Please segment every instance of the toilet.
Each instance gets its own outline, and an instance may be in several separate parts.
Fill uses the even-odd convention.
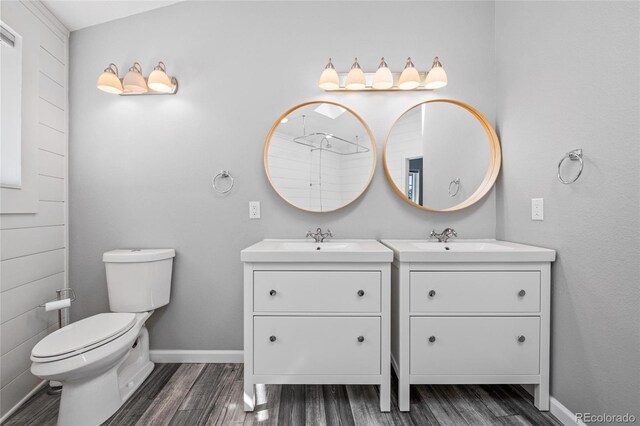
[[[155,367],[149,358],[149,338],[145,323],[154,310],[169,303],[173,260],[176,252],[172,249],[134,249],[130,250],[115,250],[104,253],[103,260],[105,264],[110,308],[111,312],[94,315],[66,326],[50,334],[36,344],[31,353],[32,366],[30,372],[43,379],[61,382],[63,386],[58,417],[58,425],[99,425],[115,413],[143,382]]]

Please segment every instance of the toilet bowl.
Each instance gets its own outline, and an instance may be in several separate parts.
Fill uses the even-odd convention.
[[[98,314],[73,323],[54,332],[43,339],[33,348],[31,356],[32,363],[31,372],[42,379],[62,382],[62,392],[57,425],[99,425],[113,415],[141,384],[155,367],[149,358],[149,338],[145,323],[157,307],[165,305],[169,302],[169,290],[172,268],[172,259],[176,253],[171,249],[163,250],[119,250],[105,253],[103,259],[106,263],[111,312]]]
[[[67,326],[49,335],[34,347],[31,358],[33,363],[31,369],[33,374],[43,379],[57,381],[64,385],[60,405],[58,425],[82,425],[99,424],[106,420],[118,409],[153,370],[154,364],[149,360],[148,343],[148,334],[144,324],[151,313],[135,314],[107,313],[93,316]]]

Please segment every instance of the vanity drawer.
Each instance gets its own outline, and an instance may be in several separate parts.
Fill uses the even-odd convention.
[[[292,375],[296,374],[307,375],[370,375],[380,374],[381,369],[380,350],[380,317],[254,317],[254,334],[253,338],[254,356],[254,374],[270,375],[275,374]]]
[[[418,375],[534,375],[539,374],[539,339],[540,319],[536,317],[412,317],[410,323],[410,373]],[[524,341],[519,341],[520,336],[524,336]]]
[[[254,271],[254,312],[333,312],[376,313],[381,311],[381,273],[377,271]]]
[[[489,312],[540,312],[540,271],[422,271],[410,273],[410,312],[491,313]]]

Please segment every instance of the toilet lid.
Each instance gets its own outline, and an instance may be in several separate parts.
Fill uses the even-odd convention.
[[[87,347],[92,346],[109,339],[116,335],[123,333],[130,329],[135,323],[136,314],[132,313],[103,313],[89,317],[66,326],[50,334],[36,344],[32,351],[32,356],[37,357],[53,357],[80,350]]]

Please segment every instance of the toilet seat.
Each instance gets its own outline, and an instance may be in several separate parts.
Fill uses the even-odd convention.
[[[71,357],[86,352],[116,339],[131,329],[136,324],[136,313],[102,313],[81,320],[64,327],[50,334],[40,341],[32,350],[31,359],[38,362],[51,362]]]

